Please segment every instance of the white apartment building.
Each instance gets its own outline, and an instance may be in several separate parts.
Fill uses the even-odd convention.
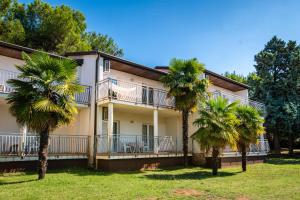
[[[80,84],[84,85],[86,89],[83,93],[76,95],[76,100],[79,111],[74,122],[69,125],[55,130],[51,136],[49,150],[49,159],[64,162],[77,159],[87,160],[98,169],[109,170],[125,170],[146,168],[182,164],[182,139],[181,116],[180,112],[174,109],[174,99],[167,96],[167,90],[160,81],[160,77],[169,72],[167,67],[150,68],[127,60],[97,51],[67,53],[66,57],[77,60],[78,66],[78,79]],[[38,137],[33,133],[27,133],[25,128],[19,126],[9,112],[9,106],[5,99],[12,90],[6,83],[8,79],[17,77],[18,72],[14,66],[25,63],[21,58],[21,52],[33,53],[35,50],[3,42],[0,42],[0,163],[17,162],[21,163],[37,159]],[[248,86],[237,82],[207,70],[204,77],[210,80],[209,92],[215,95],[222,95],[231,101],[238,100],[244,104],[249,104],[263,110],[265,105],[248,99]],[[249,155],[254,157],[265,156],[268,151],[268,145],[262,135],[257,144],[251,145]],[[189,157],[204,157],[197,143],[189,139]],[[229,158],[238,158],[240,155],[229,148],[224,150],[222,156]],[[197,129],[191,124],[197,116],[197,112],[190,116],[190,135]],[[61,56],[49,54],[55,57]]]

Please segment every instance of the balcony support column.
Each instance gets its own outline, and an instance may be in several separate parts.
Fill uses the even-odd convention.
[[[108,128],[107,132],[108,136],[107,134],[108,149],[108,152],[110,152],[111,148],[111,140],[113,133],[113,104],[114,103],[110,102],[108,104],[108,119],[107,130]]]
[[[158,149],[159,151],[158,146],[159,148],[158,144],[159,140],[158,135],[158,110],[156,107],[153,111],[153,127],[154,131],[153,129],[154,133],[154,152],[157,153],[158,153]]]

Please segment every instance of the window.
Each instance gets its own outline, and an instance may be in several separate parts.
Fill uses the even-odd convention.
[[[77,76],[77,80],[79,84],[81,80],[82,68],[81,66],[78,66],[76,70],[78,70],[76,72]]]
[[[108,59],[104,59],[103,64],[103,72],[109,72],[110,70],[110,61]]]
[[[108,119],[108,107],[103,107],[102,110],[102,119],[105,121],[109,120]]]

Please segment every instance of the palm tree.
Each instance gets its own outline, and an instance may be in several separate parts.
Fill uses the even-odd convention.
[[[26,125],[30,131],[34,132],[39,134],[40,138],[38,170],[38,179],[44,179],[47,168],[47,160],[49,137],[49,133],[60,126],[68,124],[72,121],[77,111],[74,95],[75,93],[82,92],[83,88],[76,83],[76,65],[74,61],[69,59],[60,59],[51,57],[46,54],[33,54],[31,57],[24,53],[22,54],[25,64],[22,66],[15,66],[21,72],[18,77],[18,79],[11,79],[7,82],[14,88],[14,92],[10,93],[7,99],[10,106],[10,111],[14,117],[15,116],[18,123],[22,125]]]
[[[175,105],[176,109],[182,111],[182,123],[184,162],[185,166],[189,165],[188,164],[188,117],[190,112],[194,112],[197,108],[198,102],[204,99],[206,91],[208,84],[208,80],[200,78],[204,71],[204,64],[199,63],[197,59],[188,59],[190,60],[175,59],[175,58],[170,61],[169,73],[161,78],[161,80],[165,87],[169,88],[168,95],[175,97]]]
[[[238,135],[237,130],[236,132],[235,127],[238,122],[238,120],[235,114],[235,109],[238,102],[231,103],[229,104],[227,99],[220,97],[215,98],[217,99],[210,99],[205,103],[204,108],[199,110],[199,118],[194,121],[194,125],[195,125],[199,128],[192,136],[200,145],[202,149],[208,151],[212,149],[212,174],[217,176],[219,161],[218,162],[220,150],[226,147],[227,144],[234,148],[235,146]]]
[[[236,128],[239,134],[239,136],[237,140],[237,146],[242,156],[242,167],[243,171],[246,171],[246,154],[247,148],[251,143],[255,143],[257,142],[257,138],[259,135],[264,133],[264,129],[263,124],[264,120],[256,109],[250,106],[246,105],[239,105],[236,109],[236,114],[239,120],[239,123]]]

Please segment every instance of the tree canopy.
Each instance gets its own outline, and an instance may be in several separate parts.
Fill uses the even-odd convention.
[[[28,4],[22,4],[14,0],[0,0],[0,40],[5,41],[24,46],[49,52],[63,53],[73,51],[82,51],[94,49],[98,49],[104,52],[118,56],[123,56],[123,50],[119,48],[113,39],[106,35],[94,33],[86,33],[86,25],[85,16],[79,11],[64,5],[58,6],[53,6],[40,0],[35,0]]]

